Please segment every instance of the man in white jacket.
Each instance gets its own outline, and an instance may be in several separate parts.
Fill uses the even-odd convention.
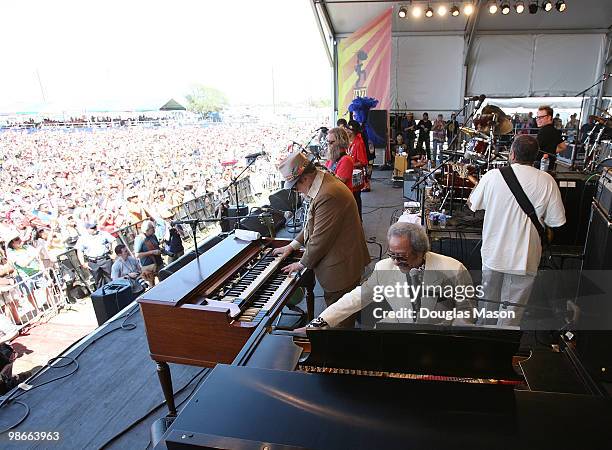
[[[428,238],[422,226],[415,224],[397,222],[389,228],[387,236],[389,248],[388,258],[377,263],[373,272],[365,282],[340,298],[337,302],[330,306],[308,325],[309,328],[335,327],[348,317],[372,304],[374,307],[362,312],[361,323],[366,327],[379,321],[394,323],[463,324],[471,324],[475,321],[474,314],[475,303],[473,299],[478,293],[466,268],[458,261],[449,257],[430,252]]]

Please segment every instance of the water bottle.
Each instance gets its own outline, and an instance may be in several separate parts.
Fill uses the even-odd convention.
[[[548,171],[549,165],[549,159],[543,157],[540,162],[540,170],[544,171]]]
[[[439,224],[440,228],[446,228],[447,218],[444,208],[441,213],[439,215]]]

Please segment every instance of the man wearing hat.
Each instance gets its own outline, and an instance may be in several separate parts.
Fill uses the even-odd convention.
[[[88,267],[95,282],[96,289],[100,288],[111,280],[112,261],[110,255],[115,242],[115,238],[107,232],[98,230],[96,221],[84,224],[88,234],[81,235],[75,245],[78,252],[78,256],[82,266]]]
[[[304,268],[313,269],[316,277],[324,291],[324,298],[328,307],[359,284],[364,268],[370,262],[370,258],[354,197],[346,185],[331,174],[319,170],[300,152],[289,155],[278,167],[285,180],[285,189],[294,189],[306,197],[306,218],[304,228],[289,245],[276,249],[274,253],[286,257],[302,246],[306,248],[300,261],[289,265],[283,269],[287,273],[296,272]],[[355,318],[350,318],[343,322],[341,326],[352,326]]]

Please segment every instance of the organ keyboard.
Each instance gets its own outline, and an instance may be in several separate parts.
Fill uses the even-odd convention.
[[[251,242],[239,241],[231,235],[195,260],[141,296],[139,300],[144,321],[151,357],[157,364],[160,381],[171,415],[177,415],[173,397],[171,376],[168,362],[210,367],[218,363],[231,363],[243,347],[255,329],[266,319],[273,319],[279,314],[286,302],[301,284],[306,287],[309,296],[313,297],[314,280],[301,273],[289,276],[281,272],[283,266],[299,260],[301,253],[296,251],[287,259],[271,255],[274,249],[285,245],[290,241],[281,239],[263,239]]]

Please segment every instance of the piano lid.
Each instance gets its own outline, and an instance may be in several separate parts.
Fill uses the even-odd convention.
[[[261,245],[263,241],[261,240],[250,242],[237,239],[232,234],[221,242],[204,253],[184,267],[142,295],[138,301],[152,301],[172,304],[176,304],[190,294],[202,284],[208,278],[234,259],[242,252],[249,248],[250,246]]]
[[[387,372],[507,380],[523,380],[512,367],[512,357],[517,354],[522,333],[518,330],[498,329],[462,328],[443,326],[402,324],[401,329],[371,330],[349,329],[328,329],[324,330],[308,329],[307,334],[311,344],[311,353],[301,364],[309,366],[369,370]]]

